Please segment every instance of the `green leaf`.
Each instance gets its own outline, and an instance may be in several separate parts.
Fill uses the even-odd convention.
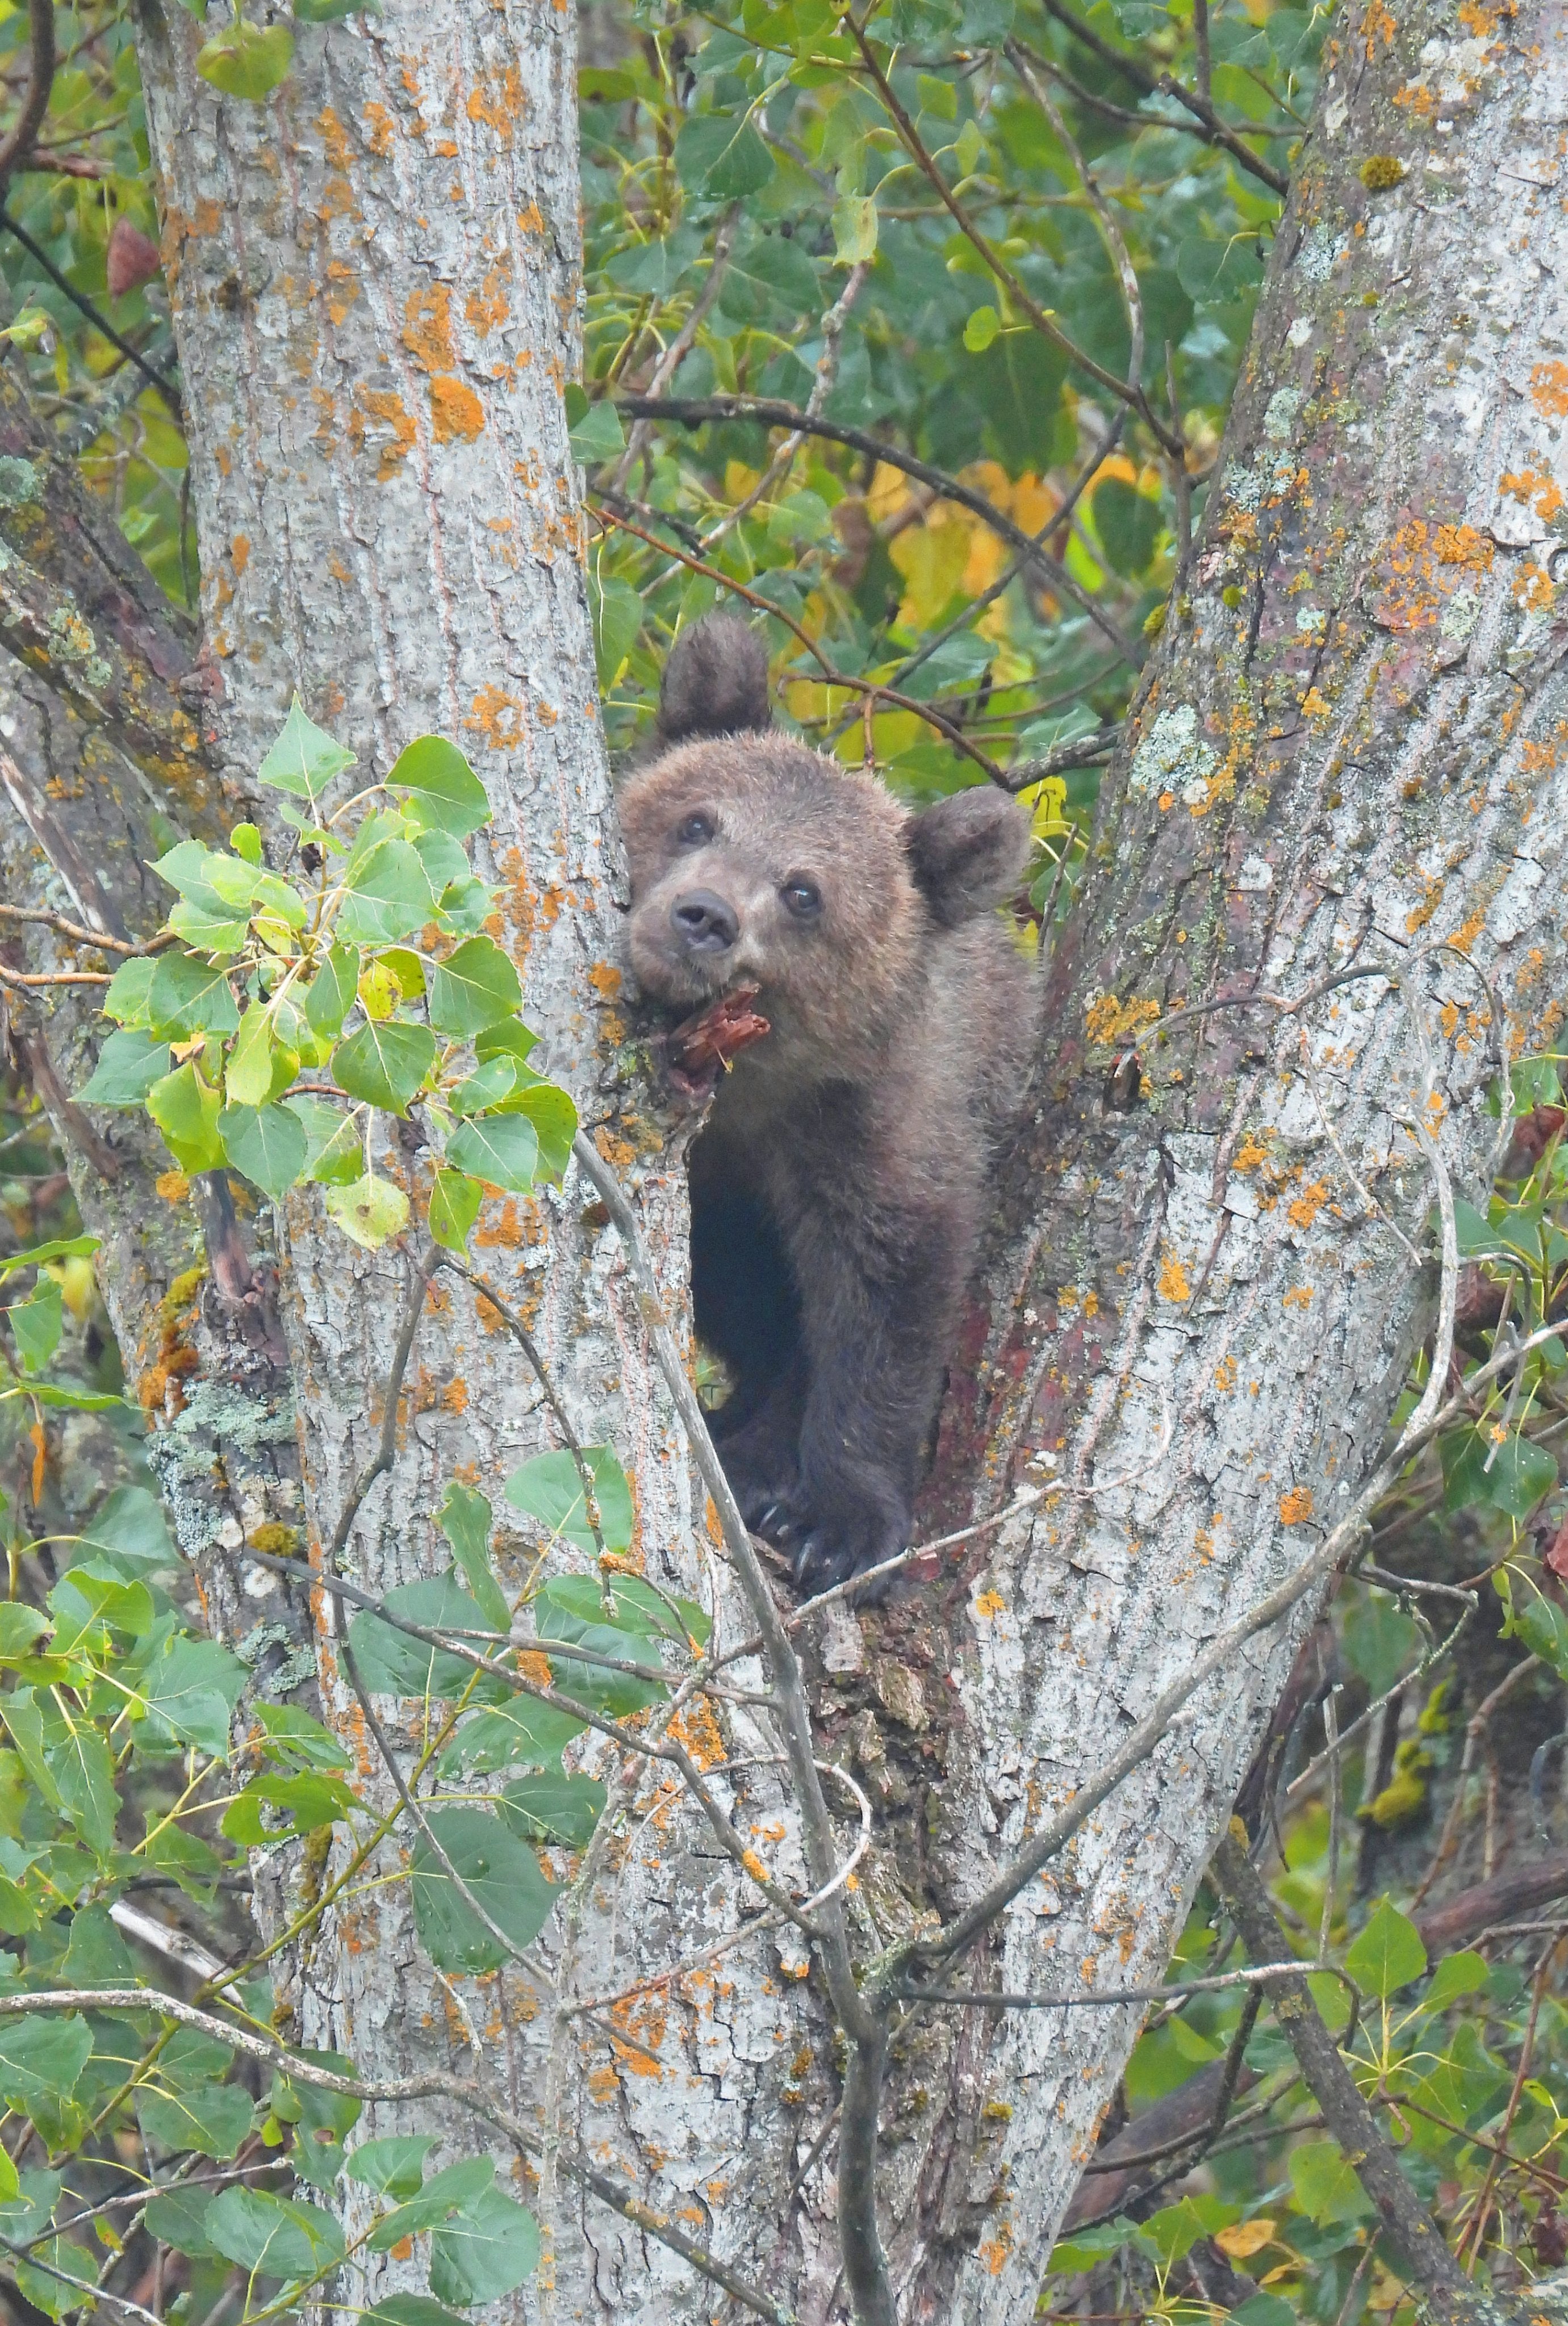
[[[73,1561],[91,1558],[106,1560],[124,1579],[132,1580],[178,1568],[179,1561],[158,1498],[144,1487],[119,1487],[108,1495],[90,1521],[72,1553]]]
[[[519,1020],[515,1019],[489,1027],[475,1037],[473,1047],[481,1063],[504,1056],[524,1063],[537,1045],[539,1037]]]
[[[677,140],[674,155],[676,172],[681,184],[687,191],[723,200],[742,199],[758,192],[774,174],[774,160],[750,118],[714,113],[688,116]]]
[[[331,2191],[348,2158],[344,2140],[359,2121],[364,2105],[358,2098],[287,2077],[275,2070],[271,2093],[273,2114],[294,2126],[290,2159],[294,2170],[323,2192]],[[305,2061],[345,2077],[353,2076],[353,2063],[348,2057],[331,2052],[307,2050],[301,2054]]]
[[[53,1356],[61,1340],[63,1322],[63,1305],[61,1287],[54,1279],[42,1277],[32,1298],[10,1306],[5,1311],[23,1371],[30,1373],[44,1367]]]
[[[219,1828],[225,1837],[247,1847],[266,1847],[285,1837],[298,1838],[330,1826],[346,1817],[359,1803],[339,1774],[310,1771],[287,1774],[264,1773],[248,1782],[227,1808]],[[261,1816],[264,1808],[284,1811],[286,1822],[267,1824]]]
[[[1433,2010],[1442,2009],[1466,1995],[1480,1991],[1486,1986],[1489,1968],[1484,1957],[1472,1950],[1465,1950],[1448,1957],[1440,1962],[1422,2000],[1423,2007]]]
[[[616,684],[641,632],[646,609],[640,594],[623,578],[592,572],[589,578],[590,609],[593,629],[597,674],[602,691],[607,692]],[[609,408],[602,404],[593,407],[595,413]]]
[[[103,1043],[91,1077],[75,1094],[77,1102],[115,1107],[143,1107],[152,1088],[170,1072],[170,1047],[166,1040],[142,1030],[111,1033]]]
[[[363,2313],[364,2326],[469,2326],[469,2322],[428,2296],[412,2293],[402,2293],[390,2295]]]
[[[308,718],[296,693],[282,730],[263,760],[257,773],[259,781],[314,804],[324,793],[333,779],[353,762],[354,756]]]
[[[354,1116],[329,1100],[308,1094],[298,1094],[279,1102],[300,1123],[307,1145],[303,1176],[310,1182],[341,1186],[362,1177],[364,1166],[363,1140]]]
[[[1489,1505],[1522,1522],[1557,1483],[1557,1465],[1552,1454],[1515,1435],[1496,1442],[1486,1425],[1479,1425],[1446,1433],[1438,1445],[1443,1474],[1445,1507],[1451,1511]]]
[[[89,1652],[99,1653],[107,1648],[109,1629],[137,1637],[145,1636],[153,1627],[155,1619],[153,1596],[144,1584],[108,1571],[99,1571],[95,1564],[80,1563],[72,1566],[50,1592],[48,1603],[57,1620],[52,1652],[58,1656],[70,1654],[91,1635]]]
[[[51,1630],[49,1619],[38,1610],[17,1602],[0,1602],[0,1661],[10,1662],[25,1658],[32,1645]]]
[[[154,2195],[148,2203],[143,2220],[149,2235],[179,2252],[199,2258],[216,2257],[217,2251],[206,2236],[205,2220],[213,2200],[210,2191],[178,2187]]]
[[[1306,2144],[1293,2150],[1288,2160],[1293,2205],[1321,2227],[1331,2222],[1350,2223],[1368,2215],[1375,2210],[1337,2144],[1330,2140]]]
[[[542,1642],[559,1642],[582,1648],[594,1656],[658,1669],[659,1658],[640,1633],[607,1621],[592,1578],[583,1577],[556,1577],[544,1586],[534,1602],[537,1630]],[[611,1716],[625,1717],[661,1699],[667,1692],[662,1681],[562,1657],[565,1676],[559,1683],[566,1694]]]
[[[874,258],[878,241],[878,211],[875,195],[845,194],[834,206],[831,221],[835,243],[835,263],[850,267]]]
[[[155,956],[126,960],[112,976],[100,1005],[102,1013],[122,1026],[145,1027],[150,1023],[148,994],[158,964]]]
[[[154,1025],[162,1032],[186,1037],[203,1030],[226,1035],[238,1030],[238,1012],[225,969],[201,961],[190,953],[171,950],[160,955],[149,990],[148,1005]]]
[[[229,1164],[275,1202],[302,1177],[307,1155],[307,1139],[297,1115],[285,1104],[231,1106],[225,1107],[218,1118],[218,1131]]]
[[[382,835],[362,850],[357,845],[345,874],[345,889],[335,923],[339,936],[358,944],[387,945],[416,930],[434,914],[436,901],[419,854],[406,838]]]
[[[444,1158],[447,1166],[487,1184],[510,1192],[526,1193],[533,1186],[538,1164],[538,1140],[533,1124],[526,1116],[508,1114],[472,1119],[460,1125],[447,1140]]]
[[[1148,2216],[1141,2225],[1144,2237],[1153,2245],[1160,2262],[1167,2268],[1184,2256],[1199,2238],[1233,2225],[1241,2216],[1241,2206],[1226,2202],[1216,2194],[1207,2193],[1195,2197],[1185,2198]]]
[[[1506,1630],[1519,1637],[1530,1651],[1537,1655],[1561,1677],[1568,1677],[1568,1614],[1541,1594],[1535,1593],[1520,1606],[1515,1606]]]
[[[574,1849],[585,1848],[607,1801],[607,1789],[602,1782],[580,1774],[567,1775],[542,1774],[518,1780],[503,1790],[500,1812],[513,1830],[525,1841],[555,1842]]]
[[[334,943],[322,957],[303,998],[303,1010],[306,1023],[321,1039],[335,1037],[356,999],[359,969],[359,950],[343,944]]]
[[[504,1104],[506,1114],[522,1114],[533,1125],[539,1149],[535,1176],[561,1179],[570,1160],[578,1124],[577,1110],[568,1093],[554,1084],[541,1082],[524,1088]]]
[[[329,1186],[324,1201],[326,1211],[346,1235],[364,1249],[376,1250],[406,1226],[410,1214],[409,1200],[404,1191],[390,1181],[369,1173],[350,1182]]]
[[[195,61],[198,73],[224,94],[252,103],[262,103],[286,78],[294,57],[294,39],[287,26],[279,23],[259,29],[242,20],[207,42],[198,51]],[[260,779],[276,781],[264,773]]]
[[[258,1698],[253,1705],[254,1717],[264,1732],[263,1754],[285,1763],[297,1762],[309,1768],[327,1772],[348,1771],[352,1765],[350,1757],[327,1726],[300,1707],[270,1703]]]
[[[313,2205],[279,2199],[266,2191],[237,2186],[225,2189],[210,2205],[203,2226],[210,2242],[219,2254],[256,2273],[293,2282],[308,2279],[338,2265],[346,2248],[341,2230],[331,2216]]]
[[[245,1664],[216,1642],[181,1634],[169,1641],[162,1653],[137,1672],[127,1663],[123,1676],[135,1683],[146,1717],[178,1742],[191,1744],[218,1759],[228,1753],[232,1715],[248,1675]]]
[[[620,415],[608,395],[589,403],[581,390],[568,392],[569,442],[574,460],[589,470],[617,456],[624,448],[625,439]]]
[[[481,935],[468,939],[442,962],[434,963],[430,969],[428,1014],[433,1028],[465,1039],[516,1014],[521,1006],[521,988],[515,967],[501,948],[490,937]]]
[[[368,2241],[372,2251],[386,2250],[448,2219],[454,2212],[471,2204],[493,2184],[496,2160],[487,2155],[470,2155],[436,2172],[411,2200],[378,2219]]]
[[[98,1905],[79,1908],[72,1919],[70,1940],[61,1968],[61,1983],[74,1986],[127,1986],[138,1984],[134,1959],[105,1907]]]
[[[402,2200],[413,2197],[422,2185],[425,2158],[437,2144],[437,2135],[388,2135],[361,2143],[347,2156],[346,2168],[350,2178],[381,2195]]]
[[[220,1168],[225,1158],[218,1125],[221,1106],[220,1095],[204,1082],[191,1061],[154,1083],[146,1098],[146,1111],[157,1125],[175,1161],[188,1172],[198,1173]]]
[[[474,1676],[476,1668],[465,1659],[402,1631],[367,1610],[351,1618],[347,1637],[365,1688],[392,1696],[449,1698],[460,1697]],[[483,1635],[493,1631],[478,1605],[449,1573],[395,1587],[382,1601],[387,1612],[428,1629]],[[471,1644],[481,1649],[486,1642],[477,1637]],[[497,1636],[504,1636],[507,1627],[503,1623]]]
[[[429,1828],[460,1876],[492,1921],[519,1950],[531,1943],[547,1921],[555,1895],[534,1853],[495,1815],[473,1808],[456,1807],[428,1812]],[[476,1974],[496,1969],[508,1959],[507,1949],[473,1912],[421,1832],[415,1843],[410,1885],[414,1920],[420,1938],[437,1968]]]
[[[38,1698],[32,1689],[17,1689],[0,1698],[0,1714],[30,1781],[49,1807],[59,1810],[62,1800],[44,1753],[44,1716]]]
[[[66,2099],[73,2092],[92,2052],[92,2035],[88,2021],[79,2014],[35,2014],[0,2018],[0,2092],[10,2104],[29,2114],[37,2101]]]
[[[1123,478],[1106,478],[1095,490],[1091,504],[1097,531],[1114,571],[1126,579],[1143,574],[1153,558],[1164,524],[1161,502],[1145,495]]]
[[[273,1014],[258,1001],[248,1006],[241,1020],[239,1029],[226,1056],[224,1089],[231,1105],[254,1109],[263,1104],[271,1093],[275,1033]]]
[[[547,1531],[591,1552],[597,1548],[587,1518],[582,1477],[573,1456],[564,1448],[530,1458],[509,1475],[505,1489],[507,1501],[534,1518]],[[629,1481],[611,1448],[602,1445],[583,1447],[582,1454],[593,1484],[604,1549],[618,1553],[630,1549],[634,1516]]]
[[[66,1817],[98,1856],[106,1857],[113,1844],[119,1803],[114,1785],[114,1759],[100,1731],[83,1717],[57,1711],[53,1727],[45,1715],[45,1754]]]
[[[543,1767],[559,1763],[565,1747],[584,1730],[584,1721],[563,1709],[519,1694],[502,1705],[467,1715],[440,1757],[439,1770],[443,1778],[466,1769],[483,1773],[525,1765]]]
[[[15,2265],[17,2289],[37,2308],[51,2318],[60,2319],[89,2303],[96,2303],[99,2258],[84,2247],[56,2235],[33,2248],[30,2258],[17,2258]]]
[[[450,1481],[434,1515],[453,1550],[454,1557],[486,1621],[502,1634],[510,1629],[510,1611],[490,1566],[490,1546],[493,1512],[487,1497],[456,1481]]]
[[[252,2127],[254,2105],[248,2093],[235,2085],[207,2085],[174,2095],[142,2088],[136,2094],[137,2117],[145,2136],[160,2148],[172,2153],[192,2151],[224,2161],[233,2158]]]
[[[462,1252],[483,1203],[483,1190],[478,1182],[459,1172],[444,1168],[436,1168],[428,1206],[428,1225],[434,1241],[446,1250]]]
[[[1001,328],[999,317],[994,306],[986,304],[975,309],[968,318],[963,336],[964,345],[971,353],[982,353],[997,337]]]
[[[185,2091],[201,2084],[223,2081],[234,2064],[234,2048],[201,2030],[180,2026],[173,2031],[157,2062],[160,2078],[172,2090]]]
[[[436,1061],[435,1038],[427,1027],[386,1020],[366,1023],[334,1049],[331,1061],[334,1082],[349,1095],[401,1117]]]
[[[531,2275],[537,2266],[540,2248],[538,2226],[531,2212],[493,2187],[462,2209],[453,2219],[431,2234],[430,2281],[433,2292],[443,2300],[458,2304],[481,2304],[499,2300]]]
[[[1344,1968],[1364,1992],[1384,1999],[1425,1972],[1427,1954],[1415,1925],[1384,1899],[1377,1903],[1365,1927],[1347,1953]]]
[[[490,809],[484,787],[461,749],[443,738],[426,734],[403,749],[387,779],[388,788],[410,793],[409,809],[421,828],[444,833],[460,841],[490,821]]]

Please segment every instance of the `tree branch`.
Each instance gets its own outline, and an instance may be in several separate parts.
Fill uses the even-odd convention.
[[[0,145],[0,191],[7,179],[29,155],[48,109],[56,62],[56,53],[53,0],[29,0],[30,77],[26,98],[17,121]]]

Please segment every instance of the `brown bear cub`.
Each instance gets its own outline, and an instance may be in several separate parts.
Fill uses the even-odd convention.
[[[766,657],[761,642],[735,619],[713,615],[681,635],[663,676],[658,757],[631,774],[619,802],[631,877],[630,959],[644,991],[683,1014],[733,995],[744,1033],[691,1153],[692,1275],[696,1329],[734,1382],[712,1426],[746,1524],[789,1551],[802,1586],[826,1588],[907,1548],[922,1445],[931,1427],[975,1256],[994,1139],[1021,1099],[1038,1018],[1037,979],[994,908],[1018,884],[1030,837],[1024,813],[994,789],[969,790],[911,814],[874,780],[770,730]]]

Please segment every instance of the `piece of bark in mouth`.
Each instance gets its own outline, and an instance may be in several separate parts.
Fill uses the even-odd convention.
[[[755,984],[739,984],[686,1019],[661,1038],[658,1046],[664,1067],[672,1084],[687,1098],[697,1102],[711,1097],[721,1075],[739,1051],[770,1034],[770,1023],[752,1009],[760,990]]]

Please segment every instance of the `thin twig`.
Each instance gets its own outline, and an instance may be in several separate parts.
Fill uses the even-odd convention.
[[[7,180],[31,153],[49,107],[56,60],[54,0],[29,0],[29,80],[26,97],[17,121],[0,145],[0,191]]]
[[[0,227],[11,233],[55,284],[103,336],[126,358],[163,397],[177,424],[183,425],[182,403],[179,389],[145,358],[134,344],[121,334],[89,298],[73,285],[28,230],[5,209],[0,206]]]

